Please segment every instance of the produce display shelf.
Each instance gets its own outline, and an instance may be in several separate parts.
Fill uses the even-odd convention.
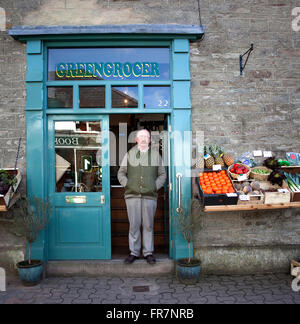
[[[15,193],[17,194],[14,194],[12,198],[8,207],[5,205],[0,205],[0,212],[8,212],[9,208],[13,206],[17,200],[19,200],[21,196],[20,193]]]
[[[210,206],[206,206],[204,210],[206,212],[216,212],[237,211],[241,211],[260,210],[281,209],[296,208],[300,208],[300,202],[290,202],[292,203],[278,204],[263,204],[259,205],[255,204],[243,205],[226,205]]]

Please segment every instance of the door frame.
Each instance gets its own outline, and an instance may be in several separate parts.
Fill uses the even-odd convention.
[[[134,40],[134,35],[129,41],[109,40],[110,35],[104,40],[95,40],[86,42],[84,36],[72,42],[65,42],[69,35],[65,35],[61,42],[57,42],[57,36],[46,40],[27,37],[27,63],[26,86],[27,91],[26,106],[26,153],[27,193],[29,200],[36,196],[43,198],[47,197],[47,184],[48,180],[47,169],[47,158],[48,144],[47,131],[48,116],[57,115],[76,115],[78,119],[81,116],[98,114],[143,113],[169,113],[172,131],[176,130],[182,133],[191,131],[191,109],[189,55],[189,37],[170,40],[156,40],[153,34],[154,41],[139,39]],[[145,82],[141,84],[154,85],[170,84],[171,88],[171,109],[165,109],[110,109],[90,109],[80,110],[78,101],[74,100],[74,109],[47,109],[46,104],[47,85],[55,85],[47,81],[47,48],[54,44],[67,47],[108,46],[130,46],[147,47],[147,45],[158,46],[168,45],[170,49],[171,61],[170,59],[171,80],[167,82]],[[170,225],[170,232],[169,243],[170,249],[169,258],[176,259],[188,256],[187,243],[177,229],[177,214],[176,210],[178,197],[178,189],[176,175],[180,171],[184,176],[182,183],[182,192],[186,193],[183,199],[183,206],[187,208],[191,193],[191,159],[192,151],[191,134],[185,143],[185,150],[178,148],[171,137],[170,142],[170,181],[172,189],[169,193],[170,209],[169,213]],[[47,231],[42,231],[32,248],[32,257],[48,261],[48,238]],[[78,97],[80,81],[74,81],[74,98]],[[176,165],[176,161],[179,157],[188,160],[187,165]],[[86,81],[84,85],[94,85],[94,82]],[[110,81],[110,84],[120,84],[120,82]],[[65,85],[63,81],[59,81],[61,86]],[[143,96],[140,90],[139,97]]]

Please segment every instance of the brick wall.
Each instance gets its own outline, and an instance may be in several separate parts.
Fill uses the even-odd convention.
[[[271,150],[278,154],[291,150],[300,151],[300,136],[299,132],[300,118],[300,62],[300,33],[292,30],[292,9],[298,5],[300,1],[266,0],[200,0],[202,21],[208,28],[204,40],[191,44],[190,64],[192,79],[192,131],[204,131],[205,143],[219,143],[226,149],[237,154],[255,149]],[[299,257],[300,217],[298,210],[230,213],[208,215],[203,218],[203,228],[195,233],[195,242],[196,254],[200,254],[205,262],[204,270],[225,272],[229,269],[241,271],[248,269],[255,271],[267,269],[287,270],[289,257]],[[162,23],[199,24],[198,5],[196,0],[29,0],[0,0],[0,6],[6,10],[7,28],[17,25],[68,25]],[[0,32],[0,167],[14,166],[18,137],[25,137],[25,92],[26,46],[8,37],[7,32]],[[243,76],[239,76],[239,56],[249,48],[252,42],[254,47]],[[25,169],[24,148],[23,146],[19,163],[21,170]],[[8,249],[7,240],[0,239],[0,249]],[[17,246],[12,238],[11,249]],[[194,135],[193,139],[194,149],[196,145]]]

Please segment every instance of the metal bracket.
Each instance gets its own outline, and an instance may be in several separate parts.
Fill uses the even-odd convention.
[[[253,44],[251,44],[250,48],[242,55],[240,55],[240,75],[242,75],[246,65],[249,57],[254,48],[253,49]],[[245,62],[243,66],[243,56],[247,55],[245,54],[248,54]]]

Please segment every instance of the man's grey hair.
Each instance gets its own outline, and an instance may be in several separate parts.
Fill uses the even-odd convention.
[[[150,132],[146,129],[142,129],[138,130],[136,134],[136,139],[142,131],[146,131],[148,134],[150,139],[151,137]]]

